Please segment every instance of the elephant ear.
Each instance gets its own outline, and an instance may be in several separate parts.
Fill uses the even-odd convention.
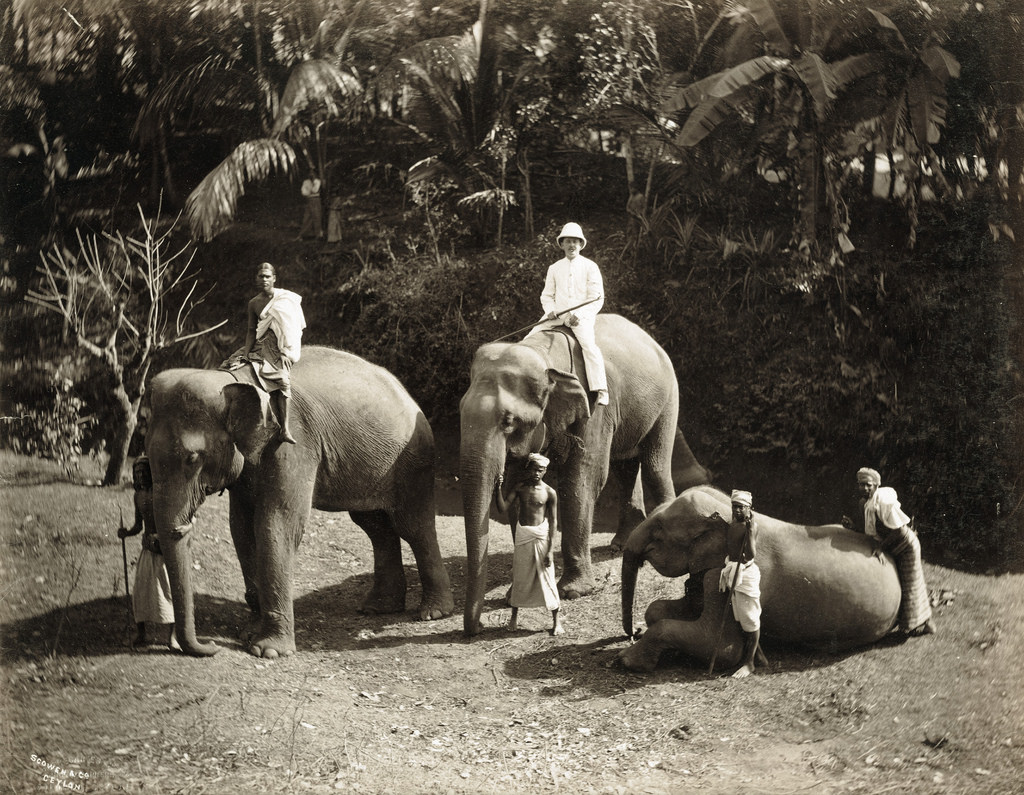
[[[548,374],[551,387],[544,416],[549,438],[553,440],[561,435],[577,421],[589,419],[590,413],[588,396],[576,376],[556,369],[549,369]]]
[[[225,424],[226,430],[233,442],[249,463],[254,464],[258,462],[267,443],[277,435],[280,427],[272,411],[268,393],[249,384],[234,383],[224,386],[223,392],[227,406]]]

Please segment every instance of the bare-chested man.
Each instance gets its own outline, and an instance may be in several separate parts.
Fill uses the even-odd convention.
[[[739,667],[731,674],[735,678],[742,678],[753,674],[755,657],[759,645],[761,607],[760,600],[760,571],[755,561],[758,527],[752,516],[752,496],[750,492],[734,490],[731,495],[732,511],[732,521],[727,528],[727,556],[720,580],[720,591],[731,591],[731,603],[734,616],[739,623],[745,641]]]
[[[515,484],[509,497],[502,493],[502,479],[500,475],[494,492],[497,508],[504,513],[514,506],[518,508],[518,527],[514,527],[513,581],[509,599],[512,611],[509,629],[517,630],[518,608],[543,606],[552,611],[553,623],[551,635],[564,634],[559,614],[560,605],[552,555],[552,548],[557,526],[557,496],[555,490],[542,481],[550,460],[535,452],[528,457],[525,476]]]

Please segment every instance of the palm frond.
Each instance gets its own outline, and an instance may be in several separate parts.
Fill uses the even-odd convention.
[[[953,55],[940,46],[931,46],[922,50],[919,56],[920,60],[931,72],[934,78],[944,83],[951,78],[958,78],[960,74],[960,63]]]
[[[337,97],[347,97],[359,93],[362,89],[361,83],[355,76],[320,58],[301,62],[294,67],[289,76],[271,134],[275,137],[280,136],[291,124],[299,113],[312,104],[324,105],[329,116],[341,115]]]
[[[187,199],[185,210],[193,237],[203,241],[211,240],[232,222],[237,208],[238,200],[244,195],[247,183],[266,179],[274,170],[287,172],[296,160],[295,152],[289,144],[278,139],[257,139],[242,143],[226,158],[204,178]]]
[[[874,9],[868,8],[868,12],[872,15],[879,26],[880,27],[893,33],[904,49],[909,49],[908,45],[902,33],[897,25],[886,15]]]
[[[766,43],[772,51],[782,56],[790,57],[794,48],[785,33],[773,7],[769,0],[744,0],[742,4],[734,3],[732,15],[737,19],[748,16],[764,38]]]
[[[723,98],[745,89],[755,82],[768,75],[776,74],[791,64],[790,60],[771,56],[760,56],[670,92],[669,98],[662,107],[663,112],[670,113],[689,108],[694,108],[711,98]]]
[[[132,131],[132,138],[145,145],[154,131],[166,122],[172,123],[180,116],[185,115],[194,108],[206,108],[219,115],[229,109],[253,107],[259,94],[256,78],[251,74],[239,70],[223,56],[212,56],[179,73],[172,73],[148,98],[140,110]]]
[[[793,68],[813,100],[813,110],[819,122],[824,121],[831,104],[836,97],[836,79],[829,65],[824,62],[819,56],[813,53],[808,53],[793,63]]]

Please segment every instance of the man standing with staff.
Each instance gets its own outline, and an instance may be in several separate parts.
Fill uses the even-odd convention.
[[[744,641],[740,665],[732,674],[732,678],[744,678],[753,673],[759,644],[761,607],[760,600],[760,571],[755,561],[758,527],[752,516],[752,496],[750,492],[734,490],[731,495],[732,519],[728,526],[726,539],[727,555],[720,577],[720,591],[728,591],[734,617],[739,622]],[[713,668],[718,644],[711,662]],[[726,619],[723,612],[723,626]]]
[[[587,243],[579,223],[566,223],[557,237],[557,241],[565,256],[550,266],[547,273],[541,301],[545,316],[529,335],[562,325],[570,328],[581,346],[590,390],[596,393],[594,405],[608,405],[609,400],[603,356],[596,342],[594,327],[595,319],[603,304],[603,280],[597,264],[580,253]]]

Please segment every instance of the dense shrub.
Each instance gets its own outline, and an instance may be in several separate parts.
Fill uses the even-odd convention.
[[[38,367],[12,366],[4,378],[10,387],[16,380],[17,388],[6,390],[9,403],[5,407],[5,421],[3,425],[3,445],[16,452],[57,461],[68,473],[78,468],[80,458],[87,449],[86,442],[90,430],[96,423],[96,417],[82,415],[86,403],[75,393],[75,382],[69,374],[70,368],[67,361],[58,366],[46,363]]]

